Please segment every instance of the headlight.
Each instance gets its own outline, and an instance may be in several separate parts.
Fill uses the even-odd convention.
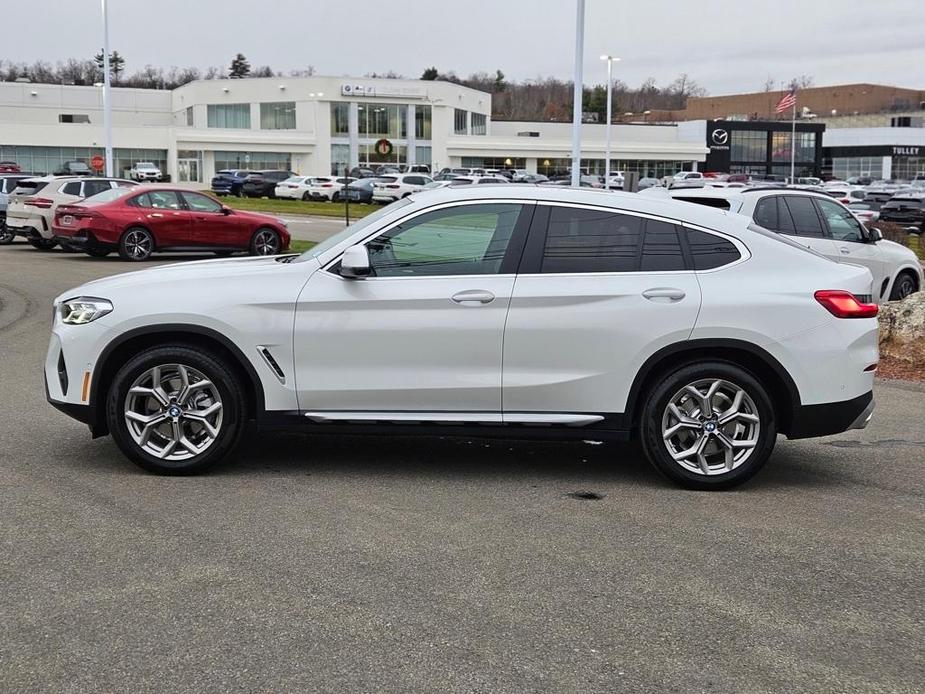
[[[113,305],[109,300],[91,297],[78,297],[60,302],[59,311],[63,323],[74,325],[86,324],[113,311]]]

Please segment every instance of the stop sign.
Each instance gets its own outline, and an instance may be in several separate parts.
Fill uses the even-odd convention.
[[[97,171],[101,171],[104,167],[105,162],[103,157],[100,155],[94,155],[91,159],[91,167]]]

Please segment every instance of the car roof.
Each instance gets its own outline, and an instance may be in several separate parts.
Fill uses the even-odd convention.
[[[519,200],[590,205],[665,217],[711,228],[728,227],[734,218],[746,221],[743,217],[710,207],[683,203],[665,196],[645,195],[589,188],[573,188],[506,183],[489,186],[472,186],[439,188],[412,195],[412,199],[433,204],[456,201],[485,199],[490,200]]]

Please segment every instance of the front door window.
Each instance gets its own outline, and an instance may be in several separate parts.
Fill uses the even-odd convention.
[[[860,223],[850,211],[833,202],[816,198],[816,203],[828,225],[832,237],[838,241],[847,241],[861,243],[866,239]]]

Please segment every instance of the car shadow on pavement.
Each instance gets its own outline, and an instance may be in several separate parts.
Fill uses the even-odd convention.
[[[247,433],[243,442],[230,458],[211,469],[206,476],[251,477],[266,474],[299,477],[316,474],[346,474],[356,478],[412,477],[421,482],[428,480],[499,479],[511,480],[520,477],[532,480],[557,481],[592,488],[596,484],[678,489],[650,465],[636,444],[618,443],[504,440],[461,437],[405,437],[310,435],[288,432],[256,432]],[[831,488],[853,484],[852,476],[836,464],[838,453],[807,455],[800,445],[780,441],[769,463],[750,481],[728,493],[754,493],[783,488]],[[109,437],[101,440],[75,440],[70,448],[73,466],[117,474],[148,475],[125,458]]]

